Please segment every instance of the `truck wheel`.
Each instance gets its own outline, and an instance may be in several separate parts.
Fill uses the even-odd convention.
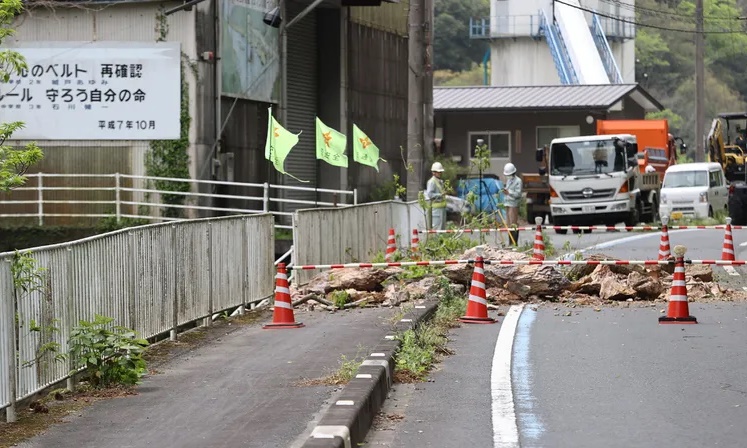
[[[629,213],[628,217],[625,221],[625,225],[629,227],[634,226],[639,223],[640,219],[641,209],[641,205],[640,201],[636,201],[636,205]]]

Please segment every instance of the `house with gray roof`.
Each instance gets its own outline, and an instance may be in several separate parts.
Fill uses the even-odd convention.
[[[434,118],[436,129],[436,153],[449,156],[464,166],[469,166],[474,154],[478,139],[483,139],[491,151],[491,165],[487,173],[501,175],[503,165],[509,161],[515,164],[519,172],[536,172],[535,151],[555,138],[579,135],[594,135],[596,131],[596,121],[600,119],[644,119],[646,113],[660,111],[665,108],[638,84],[617,84],[589,85],[577,85],[441,87],[434,88]]]

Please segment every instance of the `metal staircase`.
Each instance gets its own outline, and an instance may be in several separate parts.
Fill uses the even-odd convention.
[[[610,82],[614,84],[620,84],[624,83],[621,73],[613,55],[606,36],[598,16],[594,12],[592,23],[591,30],[594,41],[601,57]]]
[[[541,33],[545,36],[552,55],[555,66],[558,72],[559,77],[562,84],[580,84],[565,43],[562,38],[560,31],[555,23],[548,20],[543,10],[539,10],[540,20],[540,27]]]

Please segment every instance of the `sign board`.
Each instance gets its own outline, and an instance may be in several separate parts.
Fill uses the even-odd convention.
[[[279,30],[263,23],[264,14],[277,6],[278,0],[220,0],[222,12],[222,34],[221,47],[222,91],[224,95],[267,103],[277,103],[279,99],[280,83]]]
[[[181,75],[180,58],[180,43],[176,42],[29,42],[19,43],[8,49],[18,52],[26,58],[27,68],[20,74],[13,75],[7,83],[0,83],[0,122],[24,121],[25,127],[12,136],[13,140],[161,140],[178,139],[180,135]]]

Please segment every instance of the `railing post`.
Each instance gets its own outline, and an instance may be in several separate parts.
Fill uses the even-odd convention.
[[[269,211],[269,183],[265,182],[264,184],[263,201],[263,210],[265,213]]]
[[[357,188],[354,188],[353,193],[354,206],[358,204],[358,192]]]
[[[245,216],[242,220],[242,245],[241,272],[242,304],[239,308],[239,315],[244,315],[245,311],[248,307],[249,260],[249,245],[248,228],[249,222]],[[274,226],[272,228],[274,231]]]
[[[177,249],[178,241],[176,224],[171,224],[171,244],[172,252],[173,280],[173,284],[172,321],[172,328],[170,332],[170,341],[177,341],[178,319],[178,282],[177,267],[178,259],[177,255],[178,253]]]
[[[38,225],[42,227],[44,223],[43,214],[44,213],[43,206],[43,173],[39,172],[38,175],[38,181],[37,185],[38,195]]]
[[[332,194],[333,200],[333,207],[337,207],[338,206],[337,201],[338,203],[338,195],[336,192]]]
[[[207,316],[204,320],[204,326],[211,326],[214,306],[213,303],[213,273],[212,269],[213,265],[212,236],[212,221],[209,220],[207,230],[207,260],[208,282],[208,309]]]
[[[120,174],[118,171],[115,175],[115,200],[116,220],[118,224],[121,220],[121,208],[120,185]]]
[[[16,386],[17,382],[17,369],[16,365],[17,349],[16,335],[17,323],[15,317],[15,295],[8,301],[9,305],[0,305],[9,307],[9,312],[4,314],[2,319],[6,319],[8,324],[6,328],[9,328],[9,337],[7,341],[7,360],[1,360],[7,362],[9,375],[7,379],[9,383],[10,401],[9,405],[6,409],[6,423],[12,423],[17,421],[16,406],[17,390]],[[11,265],[12,261],[9,257],[4,259],[8,264],[8,269],[11,273]]]

